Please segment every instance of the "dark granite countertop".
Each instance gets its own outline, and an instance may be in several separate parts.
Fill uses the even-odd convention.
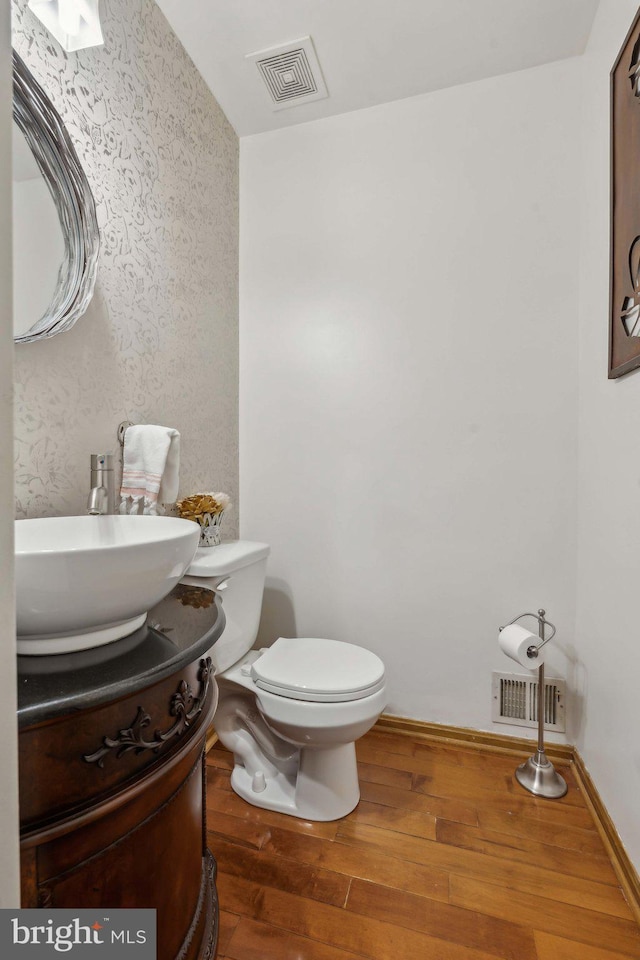
[[[18,656],[18,725],[23,728],[125,696],[161,680],[205,654],[221,635],[225,622],[219,597],[207,588],[179,585],[149,612],[146,624],[130,636],[95,649],[76,653],[45,656]]]

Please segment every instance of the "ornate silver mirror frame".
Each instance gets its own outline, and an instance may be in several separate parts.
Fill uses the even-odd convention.
[[[100,241],[94,198],[74,147],[59,115],[47,95],[34,78],[18,54],[13,51],[13,117],[29,146],[50,190],[57,209],[64,239],[64,254],[53,299],[42,317],[25,333],[15,337],[15,342],[29,342],[50,337],[69,329],[86,310],[94,290]]]

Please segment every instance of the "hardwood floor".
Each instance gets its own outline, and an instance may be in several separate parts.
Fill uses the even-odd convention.
[[[359,806],[345,819],[330,823],[310,823],[250,806],[230,791],[231,756],[218,744],[208,753],[208,843],[218,863],[218,889],[222,911],[218,960],[497,960],[626,960],[640,957],[640,929],[627,905],[593,821],[569,767],[560,768],[570,787],[566,797],[558,801],[538,800],[524,791],[512,777],[518,760],[482,749],[444,746],[396,734],[372,731],[357,744],[362,797]]]

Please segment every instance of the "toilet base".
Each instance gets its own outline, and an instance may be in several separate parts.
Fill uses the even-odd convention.
[[[300,748],[297,772],[278,772],[274,774],[265,773],[264,779],[258,774],[250,774],[244,766],[236,764],[231,776],[231,788],[245,800],[255,806],[276,811],[302,819],[314,821],[330,821],[342,818],[354,809],[360,798],[355,749],[355,743],[350,743],[324,748]]]

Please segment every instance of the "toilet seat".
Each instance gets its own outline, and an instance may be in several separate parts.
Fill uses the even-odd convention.
[[[381,660],[370,651],[358,646],[333,640],[316,638],[279,638],[271,647],[266,649],[251,665],[251,676],[257,687],[283,697],[305,701],[333,703],[363,699],[382,689],[385,679],[384,666]]]

